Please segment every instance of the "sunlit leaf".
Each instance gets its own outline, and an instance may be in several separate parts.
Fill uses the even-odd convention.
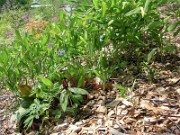
[[[81,41],[82,41],[86,44],[87,44],[86,40],[81,36],[80,37]]]
[[[98,1],[97,0],[93,0],[93,3],[96,10],[98,9]]]
[[[163,22],[157,21],[153,21],[155,22],[151,22],[148,26],[146,26],[144,30],[146,30],[151,29],[149,30],[155,29],[155,28],[160,26],[162,23]]]
[[[78,86],[76,87],[82,87],[83,85],[83,80],[84,82],[83,78],[84,80],[83,76],[81,76],[78,81]]]
[[[69,95],[68,95],[66,90],[65,90],[63,91],[62,92],[60,98],[60,102],[62,110],[65,112],[68,104],[68,101]]]
[[[109,26],[115,21],[113,20],[112,20],[108,22],[108,26]]]
[[[4,49],[4,51],[0,53],[0,63],[2,63],[7,64],[8,60],[8,55],[6,51]]]
[[[118,89],[119,89],[122,97],[123,97],[128,89],[120,85],[117,84],[113,86]]]
[[[115,3],[115,0],[111,0],[111,7],[114,7]]]
[[[107,9],[106,3],[104,2],[102,2],[102,17],[104,17]]]
[[[39,78],[43,83],[44,84],[48,87],[52,88],[53,86],[53,82],[52,84],[51,80],[48,79],[43,77],[39,77]]]
[[[145,13],[148,12],[149,8],[149,7],[151,0],[146,0],[145,6],[144,9]]]
[[[167,32],[171,32],[174,31],[177,26],[180,25],[180,21],[176,21],[178,22],[175,22],[169,26],[167,30],[169,31]]]
[[[22,38],[18,30],[15,30],[16,37],[18,40],[22,40]]]
[[[80,88],[69,88],[68,90],[76,94],[87,95],[89,93],[85,90]]]
[[[149,63],[155,53],[157,49],[158,48],[153,48],[155,49],[151,49],[153,50],[148,54],[147,59],[147,63]]]
[[[130,16],[135,14],[140,13],[141,10],[139,6],[138,8],[132,10],[125,14],[125,16]]]
[[[142,19],[144,17],[145,13],[143,7],[140,7],[141,11]]]

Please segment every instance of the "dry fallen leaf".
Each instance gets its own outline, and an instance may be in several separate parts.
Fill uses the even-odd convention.
[[[151,103],[149,101],[141,100],[140,104],[140,108],[141,107],[145,109],[153,111],[155,114],[160,114],[161,113],[161,109],[160,109],[157,107],[153,107]]]

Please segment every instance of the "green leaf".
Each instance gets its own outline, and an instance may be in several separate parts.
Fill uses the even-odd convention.
[[[24,122],[24,127],[28,129],[29,128],[32,126],[34,118],[35,118],[34,115],[32,115],[28,116],[28,117]]]
[[[5,68],[4,68],[0,66],[0,72],[4,73],[5,72]]]
[[[20,40],[22,40],[22,38],[18,30],[15,30],[15,34],[17,39]]]
[[[4,51],[0,53],[0,63],[2,63],[7,64],[8,62],[8,55],[6,51]]]
[[[117,84],[113,86],[120,90],[121,96],[123,97],[128,89],[120,85]]]
[[[65,112],[67,108],[69,95],[68,95],[66,90],[63,90],[60,97],[60,102],[62,110]]]
[[[64,11],[61,11],[60,14],[60,20],[61,22],[64,18]]]
[[[112,20],[108,22],[108,26],[109,26],[115,21],[113,20]]]
[[[177,47],[175,46],[167,46],[163,48],[165,49],[164,50],[172,54],[173,54],[174,50],[175,51]]]
[[[102,2],[102,17],[104,17],[107,9],[106,3],[104,2]]]
[[[85,43],[86,45],[87,43],[83,37],[81,35],[80,37],[81,41]]]
[[[83,81],[84,83],[83,78],[83,76],[81,76],[78,81],[78,83],[77,87],[82,87],[83,85]]]
[[[71,98],[74,103],[74,104],[78,104],[78,106],[83,99],[82,95],[71,95]]]
[[[84,37],[87,41],[88,37],[88,34],[86,29],[84,33]]]
[[[156,3],[156,6],[159,7],[165,4],[171,0],[158,0],[158,3]]]
[[[147,63],[149,63],[155,53],[157,49],[158,48],[153,48],[155,49],[151,49],[153,50],[148,54],[147,59]]]
[[[73,95],[72,98],[79,101],[82,101],[83,99],[82,95]]]
[[[156,22],[152,22],[149,26],[148,25],[149,29],[153,29],[160,26],[162,23],[163,22],[158,21],[154,21]]]
[[[53,87],[53,82],[52,84],[51,80],[48,79],[43,77],[38,77],[43,83],[44,84],[48,87],[51,88]]]
[[[141,9],[139,6],[138,8],[136,8],[132,10],[125,14],[125,16],[130,16],[135,14],[140,13]]]
[[[180,24],[180,21],[178,21],[174,23],[169,26],[167,30],[169,31],[167,32],[171,32],[174,31],[176,27]]]
[[[151,0],[146,0],[145,6],[144,9],[145,13],[148,11]]]
[[[145,31],[149,29],[150,30],[155,29],[155,28],[160,26],[162,23],[163,22],[157,21],[153,22],[151,22],[148,26],[144,28]]]
[[[115,3],[115,0],[111,0],[111,7],[114,7]]]
[[[22,119],[27,113],[27,109],[24,108],[20,106],[16,112],[15,113],[13,117],[15,118],[12,118],[17,120],[17,122],[20,122]]]
[[[54,110],[53,109],[53,114],[54,114],[56,119],[59,119],[61,116],[61,111],[58,109]]]
[[[140,6],[142,18],[144,17],[145,13],[145,12],[142,6],[141,8]]]
[[[85,90],[80,88],[69,88],[68,90],[76,94],[87,95],[89,93]]]
[[[97,0],[93,0],[93,3],[96,10],[98,9],[98,1]]]
[[[174,37],[178,35],[180,31],[180,28],[178,28],[174,33],[173,35]]]

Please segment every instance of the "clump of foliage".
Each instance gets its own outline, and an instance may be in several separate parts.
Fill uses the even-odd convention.
[[[175,48],[167,45],[163,36],[168,32],[175,30],[179,22],[176,22],[169,26],[168,21],[169,17],[165,18],[161,18],[159,12],[155,10],[167,1],[165,0],[156,1],[154,0],[133,0],[129,1],[123,0],[95,0],[91,1],[84,1],[76,6],[76,8],[68,11],[60,10],[59,22],[48,24],[45,29],[39,28],[38,29],[34,28],[23,35],[16,29],[16,38],[12,46],[4,49],[0,54],[0,71],[6,79],[7,86],[21,98],[21,109],[23,112],[19,118],[19,123],[23,123],[24,128],[30,128],[37,119],[42,123],[53,117],[60,118],[62,113],[73,112],[75,111],[83,100],[83,95],[89,94],[85,89],[87,80],[93,78],[94,75],[102,79],[104,83],[108,80],[111,75],[124,68],[129,66],[130,64],[134,64],[140,67],[145,67],[149,72],[151,81],[154,76],[154,74],[150,66],[152,58],[158,51],[162,56],[168,48],[173,52]],[[31,91],[27,94],[23,94],[23,89]],[[120,89],[126,90],[122,86]],[[173,35],[176,36],[177,32]]]
[[[29,8],[32,1],[33,0],[1,0],[0,3],[0,10],[3,9],[13,9],[21,7],[28,9]]]

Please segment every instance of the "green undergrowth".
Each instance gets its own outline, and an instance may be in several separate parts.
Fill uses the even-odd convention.
[[[61,10],[58,17],[58,22],[52,22],[47,25],[45,29],[39,28],[34,28],[22,35],[20,30],[16,29],[16,39],[13,41],[12,46],[6,47],[1,51],[0,64],[1,77],[6,79],[6,86],[19,96],[20,106],[15,116],[19,124],[19,131],[31,129],[43,130],[44,125],[50,120],[59,121],[62,116],[66,114],[71,114],[75,115],[78,111],[80,106],[88,92],[86,88],[88,82],[95,77],[99,77],[103,82],[104,91],[106,83],[112,75],[114,76],[128,68],[132,65],[140,72],[146,71],[148,80],[153,81],[156,74],[151,67],[154,57],[162,57],[167,53],[174,53],[177,47],[169,45],[171,38],[164,39],[165,34],[172,32],[174,38],[178,33],[179,20],[173,23],[168,22],[172,16],[160,17],[160,12],[155,9],[165,4],[168,0],[107,0],[94,0],[92,1],[83,1],[79,3],[74,2],[77,6],[68,11]],[[116,86],[121,92],[121,96],[124,96],[127,89],[122,86],[118,85]]]

